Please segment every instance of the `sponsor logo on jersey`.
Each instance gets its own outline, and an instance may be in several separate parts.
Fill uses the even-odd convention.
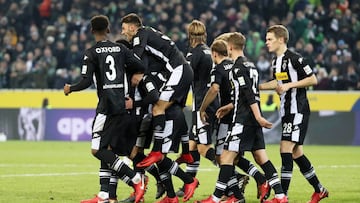
[[[133,40],[133,46],[136,46],[140,44],[140,38],[139,37],[135,37]]]
[[[122,49],[118,46],[113,46],[115,47],[101,47],[95,48],[96,53],[107,53],[120,52],[121,50]]]
[[[280,73],[275,73],[276,80],[281,81],[290,79],[289,78],[287,72],[278,72]]]
[[[240,86],[244,86],[246,84],[245,81],[244,77],[242,76],[241,75],[238,79],[239,83]]]
[[[307,75],[308,75],[312,73],[312,70],[309,65],[305,65],[307,66],[303,67],[303,69]]]

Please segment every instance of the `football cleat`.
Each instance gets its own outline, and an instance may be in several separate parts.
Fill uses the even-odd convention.
[[[199,185],[199,181],[194,177],[192,182],[188,184],[184,184],[184,191],[183,202],[185,202],[189,200],[193,195],[195,191],[195,190],[198,186]]]
[[[98,196],[100,195],[95,195],[95,197],[91,199],[83,200],[80,201],[80,203],[101,203],[108,202],[108,198],[102,198]]]
[[[262,203],[288,203],[288,201],[287,196],[283,196],[282,198],[276,198],[276,197],[270,200],[266,200]]]
[[[271,190],[271,188],[268,182],[266,180],[264,183],[258,186],[258,197],[260,200],[260,202],[262,202],[268,198],[270,194]]]
[[[131,203],[135,202],[135,192],[132,192],[128,198],[121,200],[118,202],[125,203]]]
[[[167,197],[169,196],[165,196],[164,198],[157,202],[158,203],[178,203],[179,201],[177,196],[176,196],[172,198]]]
[[[159,151],[151,151],[143,160],[136,165],[136,167],[141,168],[149,167],[150,166],[155,163],[159,162],[163,158],[163,154]]]
[[[181,154],[181,156],[176,159],[176,162],[179,164],[185,163],[190,164],[194,162],[194,160],[191,154],[189,153],[185,153],[187,154]]]
[[[185,196],[184,195],[184,187],[180,188],[179,189],[176,193],[176,196],[181,197]]]
[[[135,184],[133,184],[133,187],[135,191],[135,201],[133,202],[138,203],[144,200],[143,199],[143,198],[147,188],[148,181],[148,177],[144,175],[140,175],[143,177],[141,177],[141,181],[139,183]]]
[[[322,187],[320,190],[320,193],[314,192],[312,196],[310,201],[307,202],[309,203],[318,203],[320,200],[329,196],[329,193],[326,188]]]
[[[238,199],[233,195],[231,195],[231,196],[224,200],[220,201],[220,203],[245,203],[245,198],[243,197],[242,199]]]
[[[158,199],[166,192],[165,186],[160,182],[159,182],[156,184],[157,190],[155,198]]]
[[[201,200],[197,200],[193,203],[217,203],[212,199],[212,195],[210,195],[207,199]]]
[[[244,193],[245,191],[245,189],[248,184],[250,179],[249,176],[245,175],[241,175],[240,177],[239,175],[238,181],[238,185],[241,192]]]

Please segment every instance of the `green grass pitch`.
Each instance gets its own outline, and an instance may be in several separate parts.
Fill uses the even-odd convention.
[[[0,143],[0,202],[25,203],[74,203],[91,197],[98,192],[99,186],[98,173],[99,161],[90,155],[90,142],[36,142],[8,141]],[[326,203],[360,203],[360,147],[352,146],[305,146],[305,151],[315,168],[318,176],[322,183],[330,192],[330,197],[320,201]],[[189,202],[207,197],[213,192],[218,173],[218,169],[211,165],[209,161],[202,159],[199,174],[200,185],[194,196]],[[295,165],[294,172],[289,192],[289,199],[291,203],[304,203],[308,201],[313,191],[312,187],[308,184]],[[267,153],[279,172],[280,166],[279,145],[267,145]],[[251,179],[245,193],[246,203],[255,203],[259,202],[256,198],[256,185],[254,179]],[[150,177],[148,190],[145,196],[145,202],[157,202],[154,198],[156,190],[154,178]],[[132,190],[125,184],[119,182],[118,192],[119,200],[127,197]],[[174,176],[174,186],[176,191],[183,184]],[[247,158],[253,161],[248,153]],[[174,158],[177,155],[170,155]]]

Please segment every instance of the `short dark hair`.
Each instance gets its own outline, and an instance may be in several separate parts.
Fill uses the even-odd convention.
[[[227,42],[232,44],[233,45],[235,49],[239,50],[243,50],[245,46],[246,41],[246,37],[241,33],[237,32],[233,32],[235,33],[232,33],[229,37]]]
[[[107,16],[103,15],[96,15],[91,18],[91,29],[94,31],[100,32],[105,31],[108,29],[109,25],[109,20]]]
[[[136,14],[135,13],[131,13],[125,16],[121,19],[121,23],[127,23],[136,25],[137,27],[141,27],[143,25],[142,22],[141,18]]]

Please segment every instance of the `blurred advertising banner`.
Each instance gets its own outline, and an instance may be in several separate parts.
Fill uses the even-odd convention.
[[[95,113],[95,109],[83,109],[79,110],[69,109],[53,109],[31,108],[21,108],[19,109],[0,109],[0,133],[2,137],[6,135],[6,140],[22,140],[31,141],[50,140],[73,141],[87,141],[91,140],[91,131],[93,119]]]
[[[88,110],[84,109],[79,110],[69,109],[51,109],[46,111],[46,121],[45,136],[45,140],[59,140],[68,141],[66,140],[75,141],[80,141],[91,140],[91,135],[92,125],[93,119],[95,115],[95,109]]]

